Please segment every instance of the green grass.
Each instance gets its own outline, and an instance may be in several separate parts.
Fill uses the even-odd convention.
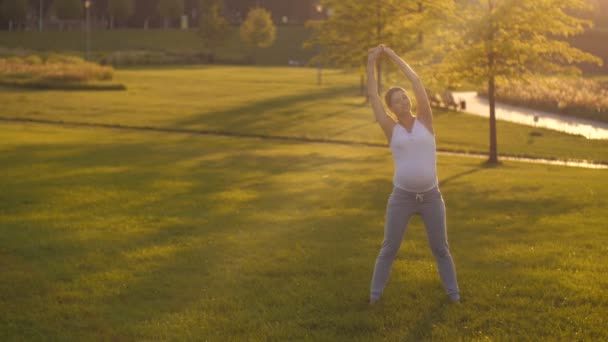
[[[183,129],[208,130],[232,133],[300,137],[384,144],[385,139],[376,123],[368,105],[363,105],[363,98],[358,96],[358,76],[333,70],[324,70],[324,86],[316,86],[316,70],[307,68],[249,67],[173,67],[172,68],[115,70],[114,81],[126,85],[129,90],[121,92],[62,92],[52,91],[38,92],[15,90],[0,91],[0,101],[3,105],[0,117],[27,118],[58,121],[112,124],[141,127],[146,126]],[[582,137],[498,121],[498,149],[500,154],[566,159],[582,159],[608,163],[608,140],[588,140]],[[465,114],[437,109],[434,119],[438,148],[444,150],[486,153],[488,149],[488,120]]]
[[[606,212],[608,193],[606,171],[507,162],[498,168],[485,168],[478,159],[438,156],[439,178],[447,207],[450,241],[464,300],[463,306],[447,305],[419,217],[413,220],[393,269],[383,302],[373,309],[365,306],[372,269],[381,242],[384,209],[391,186],[392,161],[388,149],[320,144],[280,143],[262,140],[2,122],[0,216],[0,340],[171,340],[214,341],[303,340],[316,341],[531,340],[607,340],[608,282]],[[109,113],[114,121],[142,120],[148,107],[136,111]],[[224,99],[224,107],[248,101],[246,91]],[[240,111],[228,119],[236,125],[239,116],[244,122],[252,112]],[[57,107],[49,118],[60,116]],[[11,96],[27,100],[21,92]],[[92,119],[85,109],[82,119]]]
[[[196,30],[134,30],[105,30],[93,31],[91,35],[91,45],[92,57],[96,60],[101,60],[106,54],[116,51],[133,51],[137,50],[158,51],[172,53],[199,53],[205,51]],[[66,52],[80,55],[84,55],[86,47],[85,35],[82,31],[10,32],[0,31],[0,47],[25,50]],[[314,53],[311,49],[302,49],[302,44],[309,34],[309,30],[302,26],[279,26],[277,30],[277,37],[274,45],[268,48],[259,50],[256,56],[256,63],[263,65],[287,65],[290,59],[307,62]],[[245,63],[250,52],[240,40],[238,27],[232,27],[225,44],[217,50],[217,62]]]

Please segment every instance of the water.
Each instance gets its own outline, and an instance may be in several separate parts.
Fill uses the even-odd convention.
[[[506,121],[532,126],[550,129],[572,134],[581,135],[589,139],[608,139],[608,123],[601,122],[560,115],[536,110],[507,105],[500,103],[496,103],[496,119]],[[466,101],[466,113],[472,114],[480,116],[489,117],[489,105],[487,99],[477,96],[477,92],[454,92],[454,97],[462,99]],[[536,116],[537,122],[534,121]]]

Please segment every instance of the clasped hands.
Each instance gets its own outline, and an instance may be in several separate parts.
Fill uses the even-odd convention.
[[[372,48],[368,50],[368,61],[371,62],[375,62],[379,56],[383,53],[385,53],[390,56],[391,54],[395,54],[393,50],[387,46],[383,44],[381,44],[376,47]]]

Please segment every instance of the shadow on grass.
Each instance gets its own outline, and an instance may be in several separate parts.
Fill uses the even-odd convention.
[[[175,123],[175,127],[188,128],[203,123],[221,123],[221,127],[230,129],[232,131],[249,133],[253,131],[266,130],[275,130],[280,134],[280,129],[285,129],[285,125],[297,125],[297,120],[309,120],[314,118],[299,117],[299,112],[293,109],[298,103],[308,104],[335,97],[352,95],[356,88],[352,86],[345,86],[343,87],[335,87],[313,91],[292,96],[281,96],[221,111],[201,113],[201,114]],[[283,113],[283,116],[277,117],[277,113]],[[284,109],[292,109],[288,112],[284,112]],[[276,120],[281,117],[285,120]],[[333,113],[336,115],[341,113]]]
[[[7,253],[35,271],[38,284],[49,284],[43,294],[45,299],[58,298],[46,321],[30,322],[48,335],[68,333],[73,337],[86,336],[92,327],[103,339],[139,335],[138,324],[159,321],[197,305],[210,305],[221,316],[226,288],[235,291],[230,296],[252,302],[253,310],[244,314],[252,319],[272,298],[262,297],[262,302],[254,300],[258,294],[248,292],[249,285],[278,276],[279,282],[284,282],[284,267],[291,268],[291,260],[276,256],[292,246],[296,235],[305,244],[315,245],[313,237],[301,231],[335,229],[346,219],[354,222],[362,219],[355,213],[339,216],[330,213],[341,205],[325,195],[331,186],[338,186],[343,198],[350,197],[347,183],[322,177],[351,165],[352,159],[313,152],[272,152],[273,145],[257,143],[252,151],[250,141],[233,141],[229,139],[209,139],[210,144],[201,146],[199,138],[184,138],[173,142],[151,142],[73,143],[21,146],[4,152],[1,158],[2,165],[11,165],[11,172],[22,176],[6,183],[3,209],[17,219],[10,224],[10,244],[2,246]],[[13,280],[19,294],[26,297],[39,290],[38,286]],[[241,268],[237,264],[249,262],[252,252],[268,264]],[[353,186],[366,193],[374,190],[377,184],[354,182]],[[325,276],[312,268],[304,267],[292,275]],[[289,175],[306,174],[304,181],[291,181]],[[68,311],[80,317],[76,319],[63,315]],[[281,298],[283,306],[289,304],[289,298]],[[338,236],[329,236],[329,241],[338,241]],[[236,305],[228,300],[225,305]]]
[[[33,307],[28,298],[39,298],[51,308],[43,317],[25,314],[15,318],[32,325],[35,331],[62,339],[148,339],[305,339],[311,336],[322,339],[373,338],[381,334],[383,312],[373,314],[357,305],[367,298],[372,268],[381,242],[384,208],[391,189],[390,172],[376,171],[391,164],[385,152],[356,150],[349,147],[306,146],[220,138],[158,136],[144,140],[115,137],[93,137],[85,143],[25,145],[3,151],[0,163],[7,166],[1,211],[9,214],[0,250],[37,275],[21,279],[17,270],[9,273],[16,306]],[[538,210],[539,199],[532,196],[513,196],[537,189],[516,184],[474,189],[469,177],[483,177],[490,169],[469,164],[453,167],[439,183],[446,188],[450,234],[460,247],[482,246],[486,250],[499,249],[506,243],[539,237],[529,231],[542,218],[580,209],[576,202],[567,198],[542,198],[543,210]],[[431,295],[412,310],[418,319],[400,317],[409,324],[406,335],[409,340],[426,339],[433,325],[444,321],[443,310]],[[493,261],[453,248],[461,261],[469,266],[493,267]],[[483,219],[507,214],[513,218],[507,229],[492,230]],[[436,290],[422,278],[410,286],[423,294]],[[400,258],[410,260],[419,255],[402,247]],[[504,267],[504,273],[520,276],[514,268]],[[425,239],[415,243],[428,250]],[[469,220],[479,215],[479,222]]]

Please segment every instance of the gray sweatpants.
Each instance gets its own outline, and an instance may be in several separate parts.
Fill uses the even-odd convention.
[[[451,299],[459,299],[459,291],[454,264],[448,246],[446,224],[445,206],[440,190],[436,188],[424,193],[409,192],[395,187],[388,201],[384,234],[384,240],[376,262],[371,284],[371,292],[370,299],[375,300],[379,299],[389,278],[390,270],[401,244],[410,218],[417,213],[421,215],[425,226],[429,243],[433,254],[436,260],[440,276],[447,293]]]

